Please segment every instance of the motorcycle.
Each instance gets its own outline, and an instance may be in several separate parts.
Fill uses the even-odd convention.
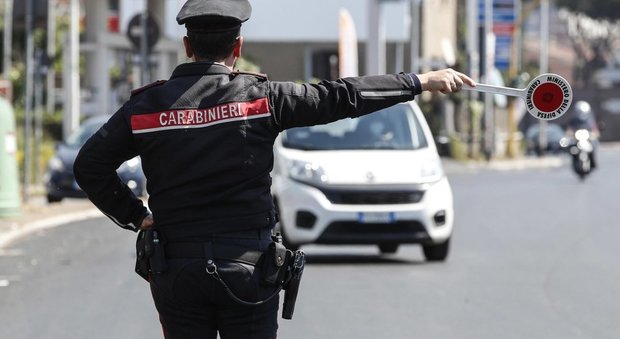
[[[572,168],[582,181],[593,169],[592,158],[592,154],[594,150],[594,146],[591,139],[591,135],[589,131],[585,129],[579,129],[574,132],[574,138],[563,138],[561,145],[568,149],[568,153],[571,155],[572,161]]]

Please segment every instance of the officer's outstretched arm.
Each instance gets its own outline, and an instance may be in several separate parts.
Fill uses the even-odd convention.
[[[296,127],[324,124],[349,117],[358,117],[403,102],[411,100],[423,91],[441,92],[446,93],[459,91],[464,84],[475,86],[475,82],[470,78],[462,73],[449,69],[445,69],[418,75],[407,73],[342,78],[335,81],[322,81],[317,84],[298,84],[290,82],[269,82],[270,102],[273,108],[274,118],[280,130]]]

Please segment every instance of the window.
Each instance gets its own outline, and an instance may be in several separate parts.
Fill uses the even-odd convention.
[[[423,148],[429,146],[421,127],[412,110],[408,104],[399,104],[356,119],[345,119],[325,125],[295,128],[286,131],[283,136],[284,147],[307,150],[354,150],[358,149],[373,150],[407,150]]]

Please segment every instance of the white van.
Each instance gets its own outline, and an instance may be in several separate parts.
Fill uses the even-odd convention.
[[[279,229],[287,246],[293,249],[305,244],[376,244],[382,253],[395,253],[401,244],[421,244],[427,261],[443,261],[447,258],[454,219],[452,192],[429,128],[419,106],[413,101],[394,106],[356,119],[347,119],[324,125],[291,129],[284,132],[277,138],[274,149],[275,158],[272,191],[280,219]]]

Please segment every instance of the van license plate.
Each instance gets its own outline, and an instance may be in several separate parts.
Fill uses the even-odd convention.
[[[359,223],[392,223],[396,222],[396,217],[394,212],[358,212],[357,218]]]

